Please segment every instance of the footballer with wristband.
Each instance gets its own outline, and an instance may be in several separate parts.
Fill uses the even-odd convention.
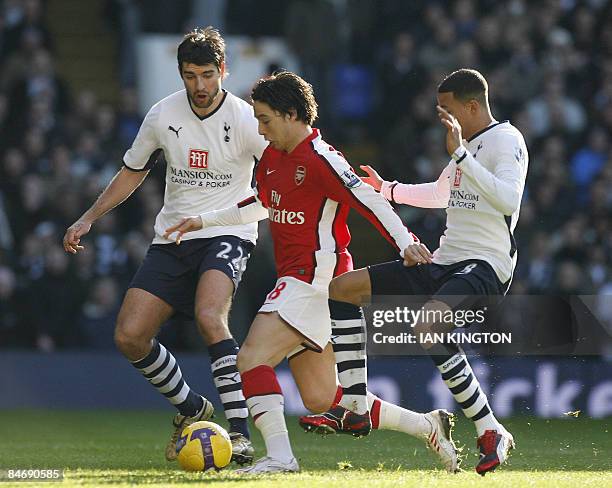
[[[507,121],[499,122],[492,117],[488,101],[488,86],[484,77],[476,70],[462,69],[449,74],[438,87],[438,115],[446,130],[446,148],[451,159],[435,183],[407,184],[384,181],[371,166],[360,166],[369,176],[362,178],[392,202],[427,208],[445,208],[447,213],[446,228],[433,255],[424,254],[421,247],[409,246],[405,254],[418,261],[421,266],[407,267],[400,261],[389,262],[350,272],[334,279],[330,286],[330,298],[355,305],[372,296],[395,295],[430,296],[425,309],[445,313],[449,311],[477,307],[479,296],[503,297],[509,289],[517,258],[516,246],[513,233],[518,220],[528,165],[528,153],[522,133]],[[495,417],[463,350],[455,344],[434,344],[422,340],[421,345],[432,358],[444,381],[467,418],[474,421],[481,456],[475,471],[483,475],[503,463],[514,446],[514,438]],[[428,337],[427,332],[450,332],[455,325],[432,322],[420,322],[415,325],[416,337]],[[321,416],[310,416],[308,423],[321,423]]]

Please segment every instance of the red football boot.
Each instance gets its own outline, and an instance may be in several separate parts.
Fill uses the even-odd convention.
[[[477,446],[480,450],[480,459],[476,467],[476,472],[483,476],[488,472],[493,471],[501,464],[505,462],[509,456],[509,451],[515,447],[513,436],[505,430],[500,433],[495,430],[486,430],[484,434],[477,439]]]
[[[299,425],[307,432],[314,432],[323,435],[337,433],[341,433],[350,434],[356,437],[360,437],[368,435],[371,430],[371,422],[369,413],[363,414],[357,414],[339,405],[335,405],[325,413],[303,416],[299,418]]]

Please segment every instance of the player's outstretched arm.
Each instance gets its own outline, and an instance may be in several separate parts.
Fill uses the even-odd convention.
[[[65,251],[69,253],[75,254],[84,247],[80,243],[81,237],[87,234],[90,230],[93,223],[102,216],[127,199],[143,181],[147,175],[149,171],[133,171],[124,167],[120,169],[95,202],[80,218],[67,229],[63,239],[63,246]]]
[[[176,232],[174,239],[177,245],[180,244],[182,238],[185,233],[201,230],[202,228],[216,226],[229,226],[245,224],[259,221],[268,217],[268,211],[256,197],[252,196],[233,206],[204,213],[198,216],[192,216],[183,218],[180,222],[166,229],[163,237],[170,240],[170,236]]]
[[[403,256],[403,250],[417,240],[406,228],[399,217],[387,201],[376,192],[372,186],[365,184],[354,172],[349,164],[339,152],[333,151],[319,153],[320,157],[326,163],[320,166],[319,181],[330,199],[347,205],[353,208],[372,223],[381,234],[395,247],[399,254]]]
[[[383,195],[386,199],[395,203],[400,203],[422,208],[446,208],[450,197],[449,170],[448,166],[441,174],[437,181],[428,183],[418,184],[405,184],[395,181],[391,182],[385,181],[370,165],[361,165],[361,169],[366,172],[369,176],[360,178]]]

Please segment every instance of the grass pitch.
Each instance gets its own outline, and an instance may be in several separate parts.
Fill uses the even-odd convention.
[[[337,436],[320,437],[302,432],[294,418],[287,419],[294,450],[302,469],[301,473],[244,479],[233,473],[233,467],[217,473],[186,473],[164,459],[164,446],[171,431],[170,422],[173,413],[106,411],[0,411],[0,469],[64,469],[64,482],[33,483],[0,481],[0,488],[34,486],[90,487],[147,485],[153,487],[216,486],[233,486],[241,488],[293,487],[322,488],[366,486],[371,487],[533,487],[597,487],[612,486],[612,443],[609,420],[578,418],[547,420],[528,418],[507,419],[504,423],[515,437],[517,447],[508,464],[482,478],[473,470],[477,457],[472,423],[459,416],[454,437],[463,448],[463,473],[449,475],[440,468],[436,457],[420,441],[395,432],[375,431],[365,439]],[[257,432],[253,434],[258,456],[263,454],[263,442]],[[223,420],[217,416],[216,421],[224,425]]]

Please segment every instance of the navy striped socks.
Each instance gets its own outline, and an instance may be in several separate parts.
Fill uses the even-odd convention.
[[[442,378],[466,417],[474,421],[479,436],[483,434],[485,430],[500,430],[500,425],[492,412],[485,394],[482,389],[462,349],[454,345],[436,345],[430,349],[429,353],[441,374]]]
[[[164,346],[154,339],[152,348],[149,354],[140,360],[132,361],[133,366],[138,369],[149,382],[177,408],[182,415],[189,416],[195,415],[203,406],[203,401],[201,396],[193,391],[184,380],[179,366],[175,358]]]
[[[211,363],[211,368],[215,385],[218,391],[225,413],[227,419],[230,425],[230,432],[239,432],[249,439],[249,433],[247,419],[249,414],[242,388],[242,380],[236,366],[236,359],[239,347],[234,339],[230,338],[219,342],[208,347]]]
[[[368,412],[367,392],[367,374],[366,337],[365,322],[361,308],[349,303],[336,301],[329,299],[329,305],[332,323],[332,345],[335,357],[340,385],[342,386],[343,394],[339,404],[344,407],[358,414],[364,414]]]

